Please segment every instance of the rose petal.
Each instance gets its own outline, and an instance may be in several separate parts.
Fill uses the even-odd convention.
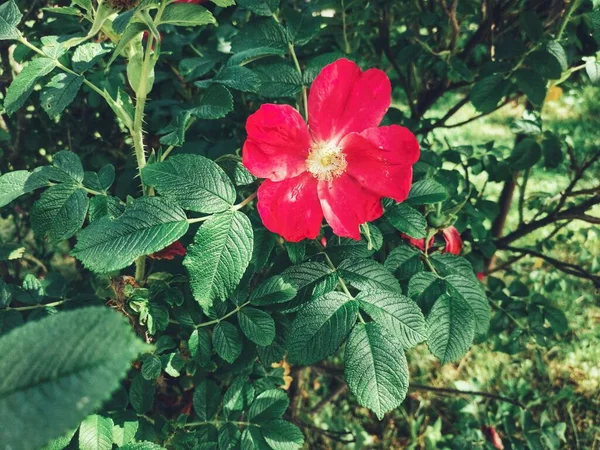
[[[258,211],[266,228],[273,232],[282,235],[287,241],[297,242],[303,239],[314,239],[319,235],[323,216],[317,193],[317,179],[307,172],[296,177],[277,182],[265,180],[258,190]]]
[[[395,125],[385,127],[371,128],[359,134],[351,133],[344,138],[341,143],[347,162],[347,173],[355,179],[363,186],[381,196],[392,198],[399,202],[405,200],[409,193],[412,181],[412,165],[418,160],[420,152],[418,143],[415,137],[408,129]]]
[[[391,84],[386,74],[378,69],[370,69],[364,72],[353,62],[342,58],[323,68],[314,81],[309,91],[308,106],[310,130],[314,140],[318,142],[330,141],[336,144],[347,134],[351,132],[360,132],[368,128],[378,126],[390,106],[391,98]]]
[[[460,255],[462,247],[462,240],[459,232],[453,225],[442,230],[443,236],[446,243],[444,251],[455,255]]]
[[[336,235],[344,237],[349,237],[360,240],[360,224],[374,220],[380,217],[383,213],[380,196],[369,191],[361,186],[349,176],[345,174],[331,181],[320,181],[318,185],[318,193],[324,216]]]
[[[273,181],[279,181],[297,176],[306,170],[306,165],[310,144],[310,136],[305,122],[300,114],[289,105],[263,104],[260,109],[249,117],[246,124],[248,137],[244,144],[242,153],[243,163],[252,174],[260,178],[267,178]]]
[[[171,244],[163,249],[148,256],[151,258],[159,260],[173,260],[175,256],[186,256],[186,250],[184,246],[178,241],[176,241]]]

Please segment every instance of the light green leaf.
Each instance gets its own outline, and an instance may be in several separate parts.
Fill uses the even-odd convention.
[[[45,180],[39,183],[33,183],[30,181],[31,173],[25,170],[20,170],[6,173],[0,176],[0,207],[5,206],[20,196],[30,192],[37,188],[41,187],[46,184]]]
[[[0,352],[3,356],[0,362],[0,413],[3,422],[0,428],[0,442],[7,447],[34,450],[78,425],[83,419],[98,408],[120,384],[135,357],[148,348],[134,334],[126,319],[121,315],[105,307],[90,307],[50,315],[28,323],[0,337]]]
[[[76,257],[90,270],[100,273],[105,273],[126,267],[132,263],[137,257],[153,253],[163,249],[184,235],[189,226],[185,214],[181,208],[157,197],[145,197],[136,200],[128,207],[122,215],[114,219],[105,216],[93,222],[80,233],[78,241],[71,254]]]
[[[22,19],[22,15],[14,0],[10,0],[0,6],[0,40],[18,39],[21,35],[17,27]]]
[[[179,26],[191,26],[189,27],[211,24],[217,25],[217,23],[212,13],[203,7],[198,5],[187,3],[181,3],[177,4],[171,4],[166,7],[160,21],[157,25],[164,24]]]
[[[296,296],[297,290],[294,285],[289,282],[282,276],[277,275],[266,280],[255,288],[250,294],[249,301],[254,305],[268,305],[287,302]]]
[[[440,360],[442,364],[459,360],[467,351],[471,345],[473,340],[475,329],[475,321],[473,312],[468,303],[460,296],[452,296],[444,294],[436,301],[426,319],[427,324],[428,344],[430,351]]]
[[[120,39],[107,65],[110,66],[118,56],[122,54],[132,40],[139,37],[144,31],[149,31],[148,27],[145,23],[139,22],[134,22],[128,25]]]
[[[233,98],[231,93],[225,86],[218,84],[213,84],[207,89],[198,105],[190,110],[190,113],[197,118],[210,120],[215,119],[219,119],[224,117],[233,110]]]
[[[266,16],[270,17],[274,15],[277,11],[279,4],[279,0],[237,0],[238,5],[249,10],[254,13],[258,15]]]
[[[427,178],[413,183],[408,198],[406,202],[412,205],[420,205],[431,204],[445,201],[448,195],[446,190],[443,185],[430,178]]]
[[[79,6],[88,11],[92,9],[91,0],[72,0],[73,3]]]
[[[36,83],[40,78],[50,73],[56,66],[56,61],[52,59],[44,57],[37,57],[30,61],[13,81],[7,90],[4,102],[4,107],[8,115],[12,115],[16,111],[21,108],[33,90]]]
[[[277,389],[271,389],[263,392],[257,396],[250,406],[247,414],[249,422],[256,423],[260,423],[269,420],[279,419],[286,411],[289,405],[289,400],[287,395],[283,390]]]
[[[413,347],[426,339],[425,319],[420,309],[414,301],[398,293],[386,291],[375,291],[361,292],[356,298],[359,303],[360,308],[366,312],[373,320],[381,325],[391,335],[406,349]]]
[[[111,450],[113,442],[113,420],[99,415],[90,415],[81,424],[79,430],[79,450]]]
[[[356,321],[358,313],[358,305],[355,300],[340,292],[330,292],[314,300],[298,312],[293,324],[291,333],[288,340],[289,361],[300,364],[311,364],[319,361],[333,354],[339,347]]]
[[[380,290],[384,290],[401,293],[401,288],[396,278],[382,265],[371,259],[352,258],[343,261],[338,267],[338,271],[342,278],[356,288],[362,291],[375,289]]]
[[[291,423],[283,420],[272,420],[261,424],[260,429],[264,438],[269,446],[274,450],[296,450],[301,449],[304,443],[304,437],[300,429]]]
[[[396,204],[387,210],[385,216],[394,227],[399,231],[413,238],[422,238],[426,237],[427,222],[424,216],[418,211],[405,203],[399,203],[401,204]]]
[[[42,92],[40,99],[42,106],[51,119],[59,116],[69,104],[73,102],[84,80],[83,76],[61,73],[54,76],[46,86]]]
[[[345,371],[345,376],[349,389],[356,397],[360,404],[372,410],[381,421],[385,413],[399,406],[405,398],[408,388],[408,365],[403,351],[398,349],[398,343],[388,335],[382,326],[373,322],[356,324],[349,336],[344,357]]]
[[[223,399],[223,410],[225,417],[229,420],[240,417],[243,411],[247,410],[254,397],[255,390],[252,384],[249,380],[247,376],[240,376],[234,380],[229,388],[225,393]]]
[[[471,308],[474,314],[475,324],[475,332],[478,334],[484,334],[488,332],[491,316],[490,305],[480,282],[457,274],[452,274],[443,279],[447,286],[447,293],[453,297],[462,297]]]
[[[392,250],[386,259],[384,264],[385,268],[396,275],[400,280],[408,279],[414,275],[414,274],[423,270],[423,264],[420,259],[419,252],[408,245],[404,244],[400,244],[399,246]]]
[[[118,412],[112,415],[114,424],[113,429],[113,441],[117,446],[121,447],[127,444],[133,440],[139,428],[140,424],[137,415],[131,409],[126,411]]]
[[[258,345],[265,346],[271,345],[275,337],[275,323],[269,314],[259,309],[249,307],[245,307],[239,311],[237,317],[240,328],[247,338]]]
[[[142,171],[142,179],[144,184],[155,187],[159,194],[173,201],[185,209],[208,214],[226,211],[235,203],[236,192],[232,182],[218,165],[209,159],[198,155],[182,154],[169,158],[165,161],[147,165]]]
[[[81,12],[78,8],[74,7],[65,7],[56,6],[52,7],[45,7],[40,10],[50,14],[55,14],[73,16],[82,16]]]
[[[218,385],[213,381],[204,379],[196,386],[193,397],[193,406],[196,413],[201,421],[210,421],[215,417],[221,402],[221,391]]]
[[[72,60],[73,69],[77,72],[82,73],[88,70],[94,66],[105,54],[110,53],[111,49],[106,46],[99,43],[87,43],[77,47],[73,55]]]
[[[130,443],[121,447],[119,447],[119,450],[167,450],[162,447],[161,446],[151,442],[141,441],[143,442],[138,442]]]
[[[586,59],[585,69],[592,83],[598,83],[600,80],[600,62],[593,58]]]
[[[213,331],[213,345],[217,354],[227,362],[232,363],[240,356],[242,349],[242,338],[236,326],[228,322],[220,321],[215,327]]]
[[[70,238],[81,229],[87,213],[88,205],[88,200],[87,193],[79,187],[73,184],[67,183],[53,185],[43,193],[41,197],[34,205],[31,211],[31,224],[34,231],[39,237],[47,238],[53,243]]]
[[[226,299],[240,281],[251,259],[253,243],[253,231],[249,219],[242,213],[235,211],[230,211],[213,216],[202,225],[197,232],[193,243],[188,247],[186,256],[183,263],[186,267],[190,276],[190,283],[194,297],[204,309],[209,308],[213,303],[214,299]]]
[[[51,441],[44,446],[41,450],[62,450],[66,448],[69,444],[74,436],[77,429],[72,429],[63,435]]]

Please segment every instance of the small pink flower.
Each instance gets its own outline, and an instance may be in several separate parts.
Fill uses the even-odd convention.
[[[248,137],[243,147],[243,163],[253,175],[265,179],[258,191],[258,211],[266,228],[281,235],[288,241],[297,242],[305,238],[314,239],[319,235],[323,216],[336,235],[360,239],[359,225],[377,219],[383,214],[381,198],[388,197],[400,202],[406,199],[412,182],[412,165],[419,159],[419,147],[415,136],[407,129],[397,125],[378,127],[391,103],[391,84],[386,74],[377,68],[363,72],[353,61],[340,59],[323,69],[313,82],[308,99],[308,128],[298,111],[287,105],[265,104],[247,119],[246,128]]]
[[[324,249],[325,248],[327,247],[327,241],[326,237],[323,236],[320,240],[320,243]]]

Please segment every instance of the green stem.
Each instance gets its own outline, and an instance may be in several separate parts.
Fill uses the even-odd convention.
[[[303,75],[293,44],[289,43],[289,48],[290,54],[294,62],[296,68],[299,74],[301,81]],[[301,88],[302,94],[303,108],[305,120],[308,122],[308,107],[307,90],[303,83]]]
[[[29,42],[24,36],[20,36],[18,40],[19,42],[38,54],[44,57],[55,60],[56,66],[65,72],[78,77],[83,77],[83,82],[94,91],[103,98],[106,98],[105,93],[100,89],[80,74],[77,73],[65,66],[56,59],[51,58],[42,51]]]
[[[576,9],[580,2],[580,0],[572,0],[568,7],[568,8],[561,22],[559,30],[556,37],[556,41],[560,41],[560,40],[573,13],[575,9]]]
[[[354,298],[351,294],[345,282],[342,277],[338,274],[338,278],[339,284],[342,289],[342,290],[348,297],[353,298]],[[332,270],[337,271],[337,269],[328,255],[324,252],[322,253],[325,257],[327,263],[330,267]]]
[[[344,50],[345,54],[350,54],[351,52],[351,48],[348,39],[347,34],[346,13],[346,9],[344,3],[344,1],[342,0],[341,7],[342,5],[342,22],[343,30]]]
[[[256,192],[252,194],[240,203],[232,207],[233,210],[238,210],[242,208],[248,204],[257,197],[257,192]]]
[[[212,325],[217,324],[221,321],[226,319],[231,316],[236,314],[244,307],[250,304],[249,300],[241,305],[237,306],[235,309],[221,317],[221,318],[216,319],[196,325],[195,327],[196,329]]]
[[[69,299],[65,299],[63,300],[62,300],[46,304],[42,304],[32,305],[20,307],[8,307],[1,309],[5,311],[7,310],[20,311],[34,310],[34,309],[50,307],[55,307],[63,304],[69,301]]]
[[[185,424],[185,427],[194,427],[206,425],[210,424],[215,425],[223,425],[221,424],[231,423],[240,426],[248,426],[251,424],[248,422],[236,421],[232,421],[224,420],[226,421],[217,420],[213,420],[211,421],[204,421],[192,422]],[[256,424],[252,424],[256,426],[260,426],[261,425]]]

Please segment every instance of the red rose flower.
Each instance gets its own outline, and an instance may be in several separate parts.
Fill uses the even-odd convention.
[[[453,225],[442,230],[441,229],[445,243],[445,247],[440,251],[456,255],[460,255],[462,248],[462,240],[458,231]],[[419,239],[413,238],[403,233],[402,237],[406,238],[410,244],[418,248],[422,251],[425,251],[425,238]],[[431,248],[433,237],[431,237],[429,243],[428,248]]]
[[[388,197],[400,202],[406,199],[412,182],[412,165],[419,159],[419,147],[415,136],[407,129],[397,125],[378,127],[391,102],[391,84],[385,73],[377,69],[371,69],[364,72],[352,61],[340,59],[323,69],[313,82],[308,99],[308,128],[298,111],[287,105],[266,104],[248,118],[246,126],[248,137],[243,147],[243,162],[250,172],[260,178],[266,178],[258,190],[258,211],[266,228],[281,235],[288,241],[296,242],[305,238],[316,239],[324,216],[336,235],[360,239],[359,225],[379,218],[383,213],[381,197]]]
[[[186,256],[186,250],[180,242],[176,241],[163,249],[148,256],[153,259],[164,260],[173,260],[175,256]]]

